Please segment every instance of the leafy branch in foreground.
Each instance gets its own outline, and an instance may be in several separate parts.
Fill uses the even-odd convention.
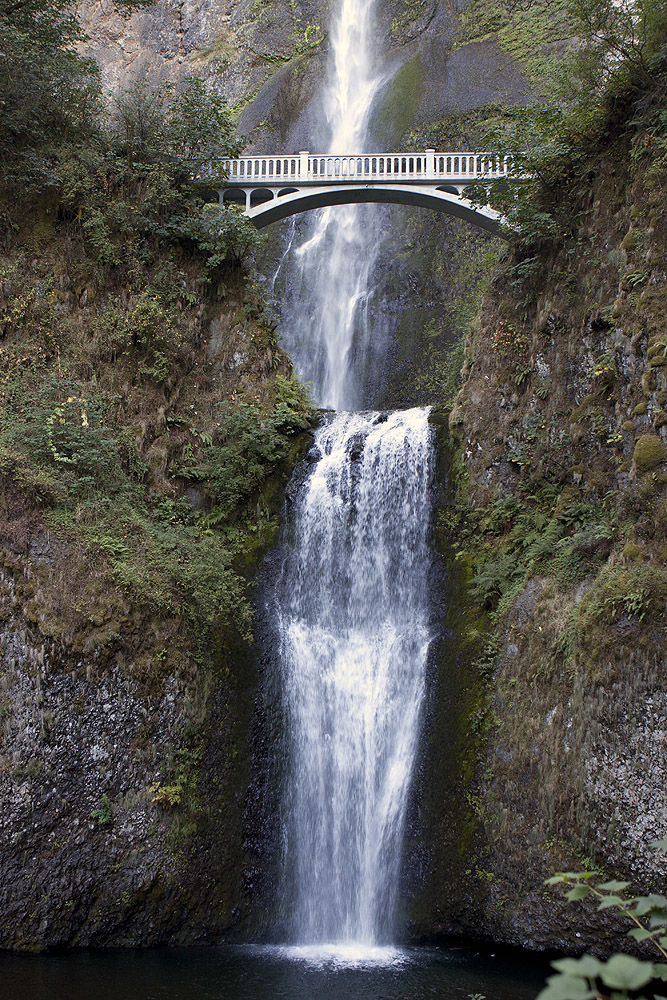
[[[661,983],[667,983],[667,962],[644,960],[625,954],[615,954],[605,961],[586,955],[576,958],[564,958],[551,963],[557,974],[547,979],[547,984],[536,1000],[626,1000],[631,997],[635,1000],[667,1000],[664,993],[658,993],[655,989],[667,990]],[[630,882],[614,880],[593,884],[594,872],[558,873],[546,881],[546,885],[570,886],[565,896],[570,902],[592,897],[598,900],[598,911],[614,908],[634,925],[628,932],[629,937],[652,946],[661,958],[667,960],[667,897],[657,893],[641,896],[626,896]],[[653,842],[652,846],[667,854],[667,839]]]

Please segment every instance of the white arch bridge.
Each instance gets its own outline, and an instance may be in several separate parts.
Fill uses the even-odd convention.
[[[245,215],[259,228],[306,210],[335,205],[368,202],[406,204],[429,208],[455,216],[490,232],[502,235],[500,214],[489,207],[476,205],[464,196],[465,188],[474,183],[511,178],[511,158],[487,153],[461,152],[440,153],[428,148],[424,153],[356,154],[350,155],[312,154],[307,151],[288,156],[246,156],[235,159],[223,159],[212,164],[199,176],[214,178],[221,203],[231,201],[245,205]]]

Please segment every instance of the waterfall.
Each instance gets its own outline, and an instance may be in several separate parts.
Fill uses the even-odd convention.
[[[300,378],[313,383],[316,400],[323,406],[334,409],[358,409],[373,395],[365,384],[364,372],[373,370],[372,360],[382,348],[380,335],[372,336],[369,312],[369,279],[375,262],[381,237],[378,210],[364,206],[342,206],[317,211],[313,222],[307,222],[305,238],[284,258],[287,271],[281,311],[281,338]],[[324,114],[330,131],[329,153],[363,152],[373,99],[385,78],[376,65],[371,44],[372,0],[344,0],[330,32],[331,54],[329,78],[324,91]]]
[[[375,946],[391,942],[408,789],[415,754],[429,640],[428,609],[430,490],[432,471],[431,433],[426,408],[390,413],[339,413],[318,429],[313,447],[311,472],[296,503],[293,534],[297,542],[287,549],[275,595],[290,752],[285,810],[285,854],[293,940],[299,944]]]
[[[280,676],[288,745],[282,819],[284,858],[281,894],[293,946],[341,956],[376,958],[393,938],[408,793],[417,744],[429,644],[430,506],[432,447],[427,408],[386,414],[343,412],[327,415],[315,436],[305,482],[298,473],[290,492],[297,495],[281,546],[281,569],[269,599],[279,645]],[[290,274],[282,306],[282,338],[300,377],[313,383],[315,397],[322,406],[341,411],[360,409],[374,400],[371,372],[385,345],[370,325],[369,284],[380,244],[380,216],[375,206],[349,206],[319,211],[303,232],[293,224],[283,257],[271,281],[272,288],[283,269]],[[330,73],[324,96],[332,152],[364,151],[372,100],[383,82],[371,46],[372,0],[343,0],[331,32]]]

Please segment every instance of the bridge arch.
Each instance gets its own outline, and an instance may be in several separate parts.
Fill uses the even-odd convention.
[[[252,189],[246,213],[258,230],[296,214],[319,208],[360,203],[402,204],[430,209],[461,219],[488,232],[504,237],[501,215],[492,209],[476,205],[461,195],[458,189],[451,184],[437,187],[422,187],[414,185],[391,184],[355,185],[350,183],[339,186],[310,186],[297,189],[261,189],[263,200],[258,204],[255,196],[260,192]],[[229,196],[233,192],[228,188],[224,192],[225,200],[238,200]]]

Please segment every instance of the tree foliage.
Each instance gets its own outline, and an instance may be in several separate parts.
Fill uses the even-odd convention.
[[[215,93],[208,93],[200,78],[190,77],[179,91],[168,85],[152,89],[143,81],[138,81],[115,98],[111,121],[111,134],[119,153],[125,156],[129,165],[137,163],[167,163],[180,175],[190,178],[199,174],[204,165],[221,157],[240,155],[245,141],[235,138],[233,118],[223,98]]]
[[[202,80],[190,78],[178,90],[170,85],[152,87],[140,80],[109,102],[102,99],[98,68],[93,60],[81,57],[73,46],[84,37],[71,0],[56,0],[50,7],[36,0],[0,0],[0,30],[3,36],[0,57],[0,196],[4,194],[0,208],[6,239],[10,237],[19,214],[34,215],[35,199],[48,197],[52,209],[83,241],[95,266],[131,268],[158,254],[162,245],[188,245],[203,254],[208,277],[228,263],[239,263],[260,241],[256,230],[235,207],[213,208],[205,204],[222,178],[199,179],[209,161],[240,154],[244,141],[236,138],[233,119],[222,96],[207,92]],[[116,6],[126,13],[147,4],[147,0],[122,0]]]
[[[628,120],[628,108],[644,111],[651,105],[656,108],[655,121],[658,134],[666,130],[667,121],[658,118],[667,96],[667,4],[662,0],[562,0],[558,34],[569,36],[566,40],[541,39],[549,57],[530,63],[537,68],[533,81],[538,99],[517,107],[500,107],[487,121],[482,140],[486,147],[513,157],[515,182],[484,185],[470,194],[481,202],[491,201],[532,238],[536,226],[544,228],[544,210],[535,208],[535,189],[549,190],[576,172],[578,165],[587,159],[597,144]],[[476,6],[494,7],[496,32],[515,22],[523,10],[536,6],[531,0],[476,0]]]
[[[84,37],[73,0],[55,0],[47,4],[40,0],[0,0],[0,181],[5,185],[12,182],[23,190],[38,189],[58,182],[52,161],[52,152],[63,144],[89,141],[96,133],[102,112],[98,69],[93,59],[80,56],[73,47]],[[116,7],[126,13],[149,4],[153,0],[117,0]]]

